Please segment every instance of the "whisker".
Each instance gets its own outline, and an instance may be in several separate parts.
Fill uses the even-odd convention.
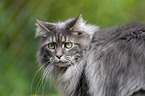
[[[39,80],[38,84],[37,85],[35,93],[40,91],[41,85],[42,87],[43,80],[45,76],[46,72],[47,73],[49,66],[46,66],[48,67],[44,70],[43,74]]]
[[[52,80],[51,76],[52,76],[51,72],[52,72],[54,66],[52,65],[49,72],[48,73],[46,77],[47,78],[49,78],[49,83],[51,88],[52,86],[51,85],[53,81]]]
[[[41,78],[40,78],[35,91],[35,94],[40,91],[39,90],[38,88],[40,88],[39,85],[40,87],[40,83],[43,77],[43,76],[42,74]],[[43,75],[44,73],[46,70],[46,68],[43,72]]]
[[[54,62],[50,63],[50,70],[48,71],[48,75],[50,75],[50,71],[51,72],[53,68],[52,69],[53,63]]]
[[[45,66],[48,62],[42,66],[38,69],[33,77],[31,84],[31,95],[33,92],[33,86],[34,80],[39,71]]]
[[[45,87],[46,83],[46,79],[44,83],[42,86],[42,96],[44,96]]]
[[[51,72],[53,68],[51,67],[54,65],[51,65],[53,62],[50,64],[49,69],[49,71],[47,71],[42,81],[43,84],[44,78],[48,78],[46,77],[51,74],[49,73]],[[42,83],[42,96],[44,95],[45,87],[46,83],[46,79],[43,85]]]
[[[52,66],[53,62],[49,63],[49,64],[43,72],[43,74],[39,80],[38,84],[37,85],[35,93],[39,92],[41,87],[43,84],[44,79],[49,72],[50,74],[50,70],[48,70],[49,68],[52,69],[50,67]],[[42,92],[44,88],[42,86]],[[47,64],[46,62],[45,66]]]
[[[38,69],[33,77],[31,84],[31,95],[33,92],[33,86],[34,80],[39,71],[47,64],[50,62],[48,60],[45,64]]]
[[[44,87],[45,87],[43,83],[43,82],[45,78],[47,73],[48,73],[48,70],[50,66],[48,66],[46,70],[47,70],[47,72],[44,72],[43,76],[44,75],[41,82],[39,89],[39,91],[42,85],[42,96],[43,96],[44,92]]]

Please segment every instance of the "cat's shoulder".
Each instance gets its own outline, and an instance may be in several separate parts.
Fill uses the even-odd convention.
[[[132,39],[140,40],[144,40],[145,38],[145,23],[134,22],[132,23],[131,23],[120,26],[113,27],[104,29],[99,31],[94,34],[93,40],[98,41],[104,41],[108,42],[106,41],[111,41],[115,40],[115,41],[119,40],[123,40],[130,41]]]

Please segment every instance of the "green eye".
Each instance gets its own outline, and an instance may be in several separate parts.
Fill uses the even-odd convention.
[[[65,47],[69,49],[70,48],[74,45],[70,42],[66,42],[68,43],[65,43]]]
[[[48,46],[49,49],[55,49],[55,43],[49,43]]]

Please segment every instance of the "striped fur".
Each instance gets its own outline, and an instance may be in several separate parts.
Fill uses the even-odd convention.
[[[44,22],[37,20],[38,23],[36,24],[37,26],[36,33],[36,37],[41,36],[41,37],[38,54],[37,55],[40,66],[46,64],[45,68],[49,68],[47,69],[52,71],[50,73],[46,73],[50,75],[52,80],[55,81],[55,85],[56,84],[59,91],[59,92],[65,96],[81,96],[84,94],[85,96],[89,96],[88,89],[89,88],[86,80],[84,65],[83,60],[84,62],[83,57],[86,52],[86,50],[88,47],[91,41],[93,35],[96,30],[98,30],[98,27],[93,25],[85,24],[87,22],[84,22],[81,15],[78,18],[74,19],[68,19],[68,20],[64,22],[52,23]],[[49,43],[54,43],[56,44],[56,48],[54,49],[49,49],[48,46]],[[65,44],[68,42],[70,42],[73,44],[71,48],[66,48]],[[63,56],[59,59],[57,58],[59,54],[60,57],[61,55]],[[83,87],[86,86],[86,88]]]
[[[36,37],[41,36],[40,44],[39,49],[37,56],[41,66],[45,65],[44,69],[51,70],[47,74],[55,83],[60,93],[65,96],[145,96],[145,37],[145,24],[137,23],[133,23],[122,26],[105,29],[98,32],[98,27],[91,25],[87,25],[83,20],[81,14],[78,18],[74,19],[70,19],[64,22],[53,23],[38,21],[37,26]],[[55,43],[56,47],[55,49],[49,49],[48,46],[49,43]],[[71,48],[67,49],[65,43],[70,42],[73,44]],[[58,59],[57,56],[61,56],[61,58]]]

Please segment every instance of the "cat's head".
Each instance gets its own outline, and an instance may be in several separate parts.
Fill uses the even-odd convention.
[[[59,67],[67,67],[75,64],[81,61],[81,59],[82,59],[86,49],[90,43],[92,36],[94,33],[94,32],[98,30],[98,27],[97,27],[93,25],[89,25],[84,22],[81,13],[80,16],[74,19],[68,19],[67,21],[63,22],[54,23],[44,22],[39,20],[38,19],[36,24],[37,26],[36,33],[36,37],[40,36],[41,38],[39,47],[38,56],[39,61],[43,64],[52,64]]]

